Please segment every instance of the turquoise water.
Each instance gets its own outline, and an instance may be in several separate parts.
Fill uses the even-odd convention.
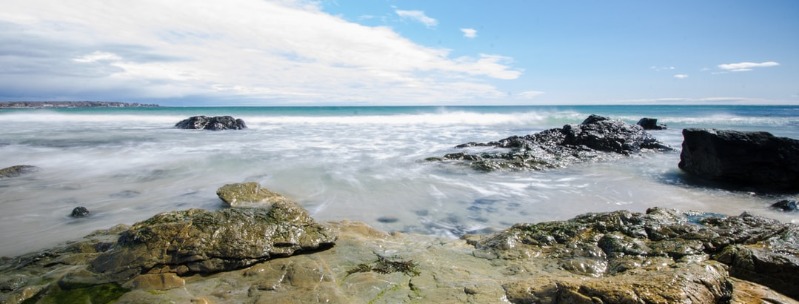
[[[485,142],[580,122],[590,114],[599,114],[633,123],[642,117],[656,117],[670,129],[653,132],[654,136],[678,149],[682,141],[680,129],[690,127],[769,131],[776,135],[799,138],[799,106],[562,106],[488,107],[275,107],[24,109],[0,110],[0,167],[22,164],[39,166],[41,171],[22,178],[0,180],[0,255],[15,255],[79,237],[95,230],[121,223],[132,224],[160,212],[190,208],[221,209],[215,190],[226,183],[254,181],[297,200],[319,220],[360,220],[387,231],[403,231],[454,237],[464,233],[490,232],[516,223],[566,219],[582,213],[624,209],[639,211],[655,206],[733,214],[747,211],[785,221],[796,221],[796,215],[778,213],[767,208],[770,203],[789,196],[765,196],[742,189],[715,189],[692,185],[677,168],[679,152],[641,155],[609,163],[588,163],[565,169],[540,172],[476,172],[464,167],[422,161],[426,158],[453,152],[455,145],[472,141]],[[231,115],[246,120],[248,130],[214,132],[173,129],[175,123],[192,115]],[[75,206],[85,206],[94,213],[86,219],[72,219],[68,215]]]

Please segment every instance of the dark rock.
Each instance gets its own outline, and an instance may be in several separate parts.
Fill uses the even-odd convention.
[[[635,154],[644,150],[661,151],[668,151],[673,149],[654,138],[637,125],[632,125],[619,121],[596,115],[591,115],[578,125],[566,125],[562,128],[549,129],[538,133],[524,136],[514,136],[494,142],[482,143],[471,142],[456,146],[456,148],[483,147],[491,147],[496,149],[486,152],[472,153],[464,152],[446,154],[442,159],[449,160],[461,161],[479,170],[489,171],[499,169],[528,169],[539,170],[564,167],[570,164],[591,160],[613,159],[625,155]]]
[[[664,130],[668,128],[664,125],[660,124],[662,125],[657,124],[657,119],[655,118],[641,118],[637,123],[637,125],[641,126],[644,130]]]
[[[772,208],[787,212],[797,211],[797,202],[795,201],[785,200],[781,200],[771,205]]]
[[[729,296],[730,289],[725,269],[713,263],[719,262],[727,265],[732,276],[759,283],[792,297],[799,298],[799,292],[793,284],[799,279],[799,226],[746,214],[728,217],[714,214],[682,213],[673,210],[653,208],[645,214],[622,211],[581,215],[568,221],[533,224],[518,224],[500,233],[476,242],[475,247],[485,256],[496,256],[502,259],[514,259],[546,253],[545,259],[553,260],[563,269],[578,274],[599,279],[592,282],[584,279],[554,278],[545,282],[523,282],[521,286],[509,284],[510,291],[519,289],[518,301],[526,301],[538,297],[564,296],[561,292],[576,293],[586,297],[600,297],[605,302],[624,302],[630,295],[614,298],[606,291],[587,292],[591,290],[625,290],[621,286],[643,284],[658,297],[662,296],[657,290],[663,289],[666,294],[674,286],[687,290],[697,290],[693,294],[702,298],[702,302],[721,302]],[[646,265],[670,265],[661,269],[652,269]],[[702,267],[713,270],[710,276],[702,273]],[[572,286],[562,290],[549,290],[556,286]],[[597,286],[620,284],[614,288]],[[665,302],[684,302],[677,298]]]
[[[743,132],[726,130],[704,129],[684,129],[682,133],[684,137],[680,158],[679,167],[686,172],[705,179],[768,190],[789,191],[799,190],[799,140],[781,137],[776,137],[766,132]]]
[[[395,223],[399,221],[399,219],[395,217],[388,216],[385,216],[377,218],[377,221],[383,223]]]
[[[73,209],[70,215],[72,217],[78,218],[83,217],[90,215],[90,211],[87,208],[80,206]]]
[[[277,257],[289,256],[298,252],[319,250],[332,247],[336,237],[328,228],[315,222],[302,207],[292,201],[282,200],[272,204],[270,208],[231,208],[214,211],[196,209],[163,213],[136,224],[121,234],[115,247],[90,263],[94,271],[108,275],[116,281],[128,279],[133,276],[154,271],[161,273],[175,273],[179,275],[212,273],[242,268]]]
[[[237,130],[246,129],[247,127],[245,123],[242,119],[236,119],[230,116],[217,116],[213,117],[199,116],[194,116],[179,122],[175,126],[176,128],[185,129],[223,130],[229,130],[227,129]]]
[[[0,178],[4,178],[17,177],[21,175],[38,171],[38,167],[27,165],[17,165],[9,167],[0,169]]]

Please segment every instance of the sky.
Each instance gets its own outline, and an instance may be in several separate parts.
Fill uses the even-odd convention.
[[[5,0],[0,15],[0,101],[88,100],[142,102],[176,106],[203,105],[303,106],[308,105],[533,105],[584,104],[799,104],[799,0],[696,0],[652,1],[628,0],[500,0],[438,0],[205,0]]]

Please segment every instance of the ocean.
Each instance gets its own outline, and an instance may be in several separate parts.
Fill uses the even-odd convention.
[[[563,220],[584,213],[624,209],[639,212],[655,206],[736,215],[745,211],[787,222],[798,222],[799,215],[774,211],[768,205],[784,198],[797,199],[797,195],[754,193],[747,189],[716,189],[692,183],[678,168],[682,129],[691,127],[770,132],[778,136],[799,138],[799,106],[489,106],[481,107],[172,107],[144,108],[0,109],[0,168],[16,165],[35,165],[41,170],[16,178],[0,179],[0,256],[14,256],[79,238],[95,230],[144,220],[160,212],[193,208],[218,209],[223,207],[215,192],[223,184],[253,181],[301,203],[318,221],[360,220],[382,230],[456,237],[466,233],[487,233],[504,229],[515,223]],[[665,153],[646,153],[610,162],[591,162],[557,170],[480,172],[469,167],[423,160],[457,151],[453,146],[468,142],[486,142],[581,122],[590,114],[598,114],[632,123],[643,117],[655,117],[669,129],[649,132],[678,151]],[[229,115],[243,119],[250,128],[238,131],[175,130],[174,124],[193,115]],[[79,205],[92,211],[88,218],[71,218],[69,212]]]

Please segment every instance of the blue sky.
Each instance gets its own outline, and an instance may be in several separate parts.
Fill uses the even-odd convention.
[[[166,105],[424,105],[677,104],[799,104],[799,2],[791,0],[755,1],[417,1],[383,0],[360,1],[252,0],[205,1],[41,0],[11,0],[0,14],[0,100],[108,100],[154,102]]]

